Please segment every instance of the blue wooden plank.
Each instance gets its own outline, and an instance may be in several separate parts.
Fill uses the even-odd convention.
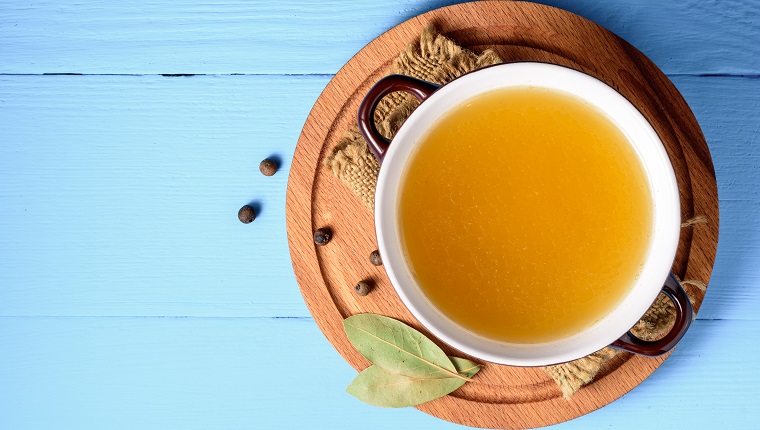
[[[0,286],[0,315],[234,315],[251,316],[308,315],[295,282],[285,236],[285,191],[293,149],[306,115],[328,78],[237,76],[233,78],[99,77],[33,77],[1,76],[0,81],[0,127],[3,137],[0,146]],[[261,206],[259,217],[246,226],[237,221],[237,209],[253,201]],[[258,170],[259,161],[273,154],[282,160],[282,169],[272,177],[264,177]],[[285,87],[289,96],[280,96]]]
[[[328,77],[270,76],[200,76],[185,78],[151,76],[0,76],[0,253],[0,315],[86,316],[308,316],[293,276],[285,237],[284,200],[289,162],[302,125],[315,99],[328,81]],[[715,158],[722,204],[722,229],[715,277],[700,317],[758,319],[755,307],[760,301],[760,271],[760,226],[752,221],[760,212],[758,127],[753,116],[758,109],[760,79],[681,76],[673,78],[698,116]],[[254,199],[262,204],[262,215],[251,225],[240,225],[235,216],[238,207]],[[256,171],[260,160],[273,153],[283,158],[283,169],[270,179]],[[281,97],[281,88],[288,88],[288,97]]]
[[[371,408],[364,408],[343,392],[355,373],[330,346],[310,319],[277,319],[77,318],[0,318],[0,342],[3,346],[0,363],[0,429],[98,428],[119,429],[281,429],[314,428],[351,428]],[[421,428],[435,424],[436,420],[413,410],[406,410],[396,417],[385,415],[391,422],[409,419],[410,425]],[[379,422],[368,428],[383,428]]]
[[[760,255],[757,251],[760,240],[760,230],[754,220],[760,219],[760,203],[740,200],[721,201],[721,228],[718,246],[718,252],[711,280],[702,306],[698,315],[698,319],[745,319],[760,320],[757,310],[760,305],[760,292],[757,287],[760,283]]]
[[[708,79],[692,76],[674,76],[670,78],[682,94],[694,113],[703,131],[712,155],[718,183],[719,199],[724,200],[760,200],[760,192],[756,184],[760,184],[760,172],[756,167],[760,162],[760,124],[757,120],[757,114],[760,110],[760,79],[754,78],[726,77]]]
[[[751,78],[722,77],[713,79],[706,85],[703,78],[691,76],[673,76],[672,80],[682,93],[697,117],[712,153],[718,184],[721,226],[717,258],[708,292],[698,318],[718,318],[757,319],[756,309],[760,302],[760,293],[756,287],[760,282],[760,258],[756,248],[760,240],[760,228],[754,220],[760,219],[760,192],[757,186],[760,182],[760,129],[755,118],[760,108],[760,80]]]
[[[309,319],[225,318],[0,318],[0,387],[0,428],[9,429],[196,429],[409,429],[458,428],[409,408],[398,410],[368,407],[343,392],[356,373],[338,356]],[[760,321],[698,321],[666,363],[639,387],[607,407],[558,427],[562,429],[614,428],[627,429],[654,428],[755,428],[760,416],[756,403],[760,390],[760,374],[749,367],[760,352],[758,344],[746,340],[760,338]]]
[[[309,73],[334,73],[359,49],[386,30],[418,14],[452,3],[444,0],[368,0],[349,2],[332,0],[315,3],[309,0],[268,1],[214,0],[198,2],[192,0],[120,2],[97,0],[42,0],[31,4],[24,2],[3,2],[0,6],[0,73]],[[760,72],[760,7],[756,1],[733,0],[717,2],[692,0],[680,2],[660,2],[649,0],[618,0],[605,2],[562,0],[546,0],[545,3],[565,8],[605,26],[638,47],[668,73],[724,73],[755,74]]]

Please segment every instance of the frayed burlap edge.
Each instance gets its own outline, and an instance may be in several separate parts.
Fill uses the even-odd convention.
[[[439,84],[444,84],[465,73],[485,66],[500,63],[501,59],[493,51],[489,50],[477,55],[463,48],[444,36],[440,35],[432,25],[426,25],[419,40],[409,44],[394,62],[388,73],[393,74],[402,74]],[[357,195],[368,208],[374,210],[374,196],[379,168],[379,164],[359,132],[358,128],[354,122],[336,145],[327,155],[324,160],[324,165],[328,168]],[[378,131],[386,137],[391,138],[419,103],[413,96],[397,92],[385,97],[378,105],[375,116]]]

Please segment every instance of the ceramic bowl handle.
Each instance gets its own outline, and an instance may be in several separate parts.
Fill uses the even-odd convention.
[[[674,347],[681,339],[684,335],[692,322],[693,311],[691,303],[687,294],[681,285],[672,273],[671,273],[666,280],[662,290],[674,304],[676,313],[675,322],[671,330],[661,339],[654,341],[645,341],[634,336],[630,331],[621,337],[611,345],[611,347],[646,356],[658,356],[664,354]]]
[[[360,131],[370,148],[381,164],[391,142],[378,132],[374,119],[375,110],[378,104],[383,97],[393,92],[401,91],[410,93],[422,103],[440,87],[438,85],[403,75],[391,75],[382,79],[373,86],[362,101],[358,110],[357,121]]]

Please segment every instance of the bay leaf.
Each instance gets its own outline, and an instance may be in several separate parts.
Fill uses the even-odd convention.
[[[468,378],[460,375],[452,362],[438,346],[418,331],[399,321],[377,314],[364,313],[352,316],[344,320],[344,329],[350,341],[359,352],[372,363],[394,374],[418,378],[458,378],[465,382]]]
[[[452,377],[436,378],[403,375],[391,372],[376,365],[372,365],[360,373],[347,388],[346,392],[366,403],[379,407],[394,408],[413,406],[436,399],[452,392],[465,383],[465,379]]]
[[[452,362],[460,375],[468,378],[472,378],[482,367],[482,365],[476,363],[466,359],[450,356],[448,357]]]

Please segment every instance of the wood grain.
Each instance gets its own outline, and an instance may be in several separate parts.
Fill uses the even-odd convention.
[[[343,392],[356,372],[341,359],[310,318],[44,318],[0,318],[0,341],[4,348],[0,361],[0,384],[11,389],[0,390],[0,427],[11,430],[68,429],[186,429],[285,430],[289,429],[370,430],[408,429],[465,430],[409,408],[388,410],[366,405]],[[744,354],[715,354],[735,348],[747,338],[760,338],[760,321],[698,321],[664,365],[628,396],[600,410],[562,425],[561,429],[643,428],[657,416],[658,429],[678,429],[686,419],[693,419],[694,429],[755,429],[757,424],[756,397],[760,373],[746,371],[748,358],[760,353],[758,344],[748,344]],[[717,400],[708,396],[715,393],[722,393]]]
[[[421,329],[401,303],[382,271],[366,264],[367,255],[375,248],[371,214],[332,174],[319,166],[325,151],[333,146],[352,119],[359,102],[370,86],[386,73],[390,62],[408,41],[415,39],[427,21],[434,22],[440,31],[476,51],[491,46],[507,60],[547,61],[579,69],[611,85],[635,104],[657,130],[671,158],[679,185],[683,218],[704,214],[709,222],[682,232],[673,271],[683,278],[709,282],[717,248],[718,216],[717,188],[711,157],[702,133],[688,105],[665,75],[635,48],[599,26],[571,13],[531,3],[481,2],[436,10],[401,24],[367,45],[335,76],[315,104],[303,130],[296,149],[288,185],[287,204],[288,237],[296,275],[307,305],[327,338],[353,367],[361,369],[369,365],[348,343],[341,326],[342,318],[361,312],[375,312],[394,317]],[[452,422],[481,427],[535,427],[569,420],[605,405],[626,393],[653,372],[665,360],[623,355],[610,362],[599,378],[576,394],[571,403],[564,400],[553,382],[541,370],[488,364],[477,378],[481,383],[467,384],[451,395],[420,406],[420,410]],[[336,234],[329,246],[316,249],[311,242],[311,231],[329,225]],[[369,279],[378,286],[370,299],[357,300],[350,287],[359,279]],[[698,310],[703,293],[693,290]]]
[[[417,15],[460,0],[364,0],[360,1],[326,0],[316,4],[311,0],[256,1],[242,0],[155,0],[120,3],[104,0],[43,0],[32,2],[3,2],[0,13],[1,52],[0,73],[207,73],[243,73],[332,74],[366,43],[387,29]],[[630,0],[614,2],[598,2],[569,0],[542,0],[541,2],[577,13],[608,28],[640,49],[667,73],[720,74],[751,74],[760,72],[760,34],[757,30],[760,8],[757,2],[749,0],[725,0],[718,2],[690,0],[653,3],[649,0]]]
[[[285,238],[285,190],[294,144],[311,105],[329,79],[322,77],[238,76],[230,77],[94,76],[0,76],[0,268],[0,316],[171,316],[308,317],[294,278]],[[253,201],[261,208],[254,224],[242,225],[235,216],[240,207]],[[269,178],[258,173],[259,161],[273,155],[282,161],[281,171]],[[289,98],[279,98],[282,88],[288,88]]]

